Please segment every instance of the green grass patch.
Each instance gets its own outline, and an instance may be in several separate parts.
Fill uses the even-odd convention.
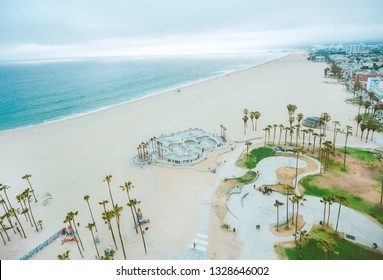
[[[357,159],[367,162],[372,163],[378,161],[377,156],[381,155],[383,153],[374,153],[364,149],[357,148],[347,147],[347,154]]]
[[[301,248],[296,246],[292,248],[277,248],[277,251],[284,255],[289,259],[298,259],[299,249],[300,249],[300,255],[299,259],[308,260],[322,260],[326,259],[331,260],[383,260],[383,255],[378,251],[365,247],[342,238],[338,235],[328,231],[319,226],[315,226],[309,233],[309,239],[301,243]],[[331,245],[327,247],[327,255],[323,247],[326,242]]]
[[[340,195],[345,197],[347,201],[343,204],[360,212],[365,213],[378,220],[383,225],[383,209],[378,206],[368,202],[364,200],[358,196],[351,194],[346,191],[338,189],[327,189],[321,188],[315,185],[314,180],[320,175],[315,175],[313,176],[308,176],[302,179],[300,182],[304,188],[304,194],[314,196],[320,197]]]
[[[235,180],[239,183],[242,184],[247,184],[251,182],[256,178],[257,174],[257,173],[253,171],[250,171],[246,172],[243,176],[236,178],[232,179]]]
[[[256,166],[262,159],[273,156],[275,155],[275,151],[271,148],[265,147],[259,147],[261,148],[254,149],[250,151],[248,157],[246,154],[242,157],[236,162],[236,166],[244,168],[251,169],[255,168]]]

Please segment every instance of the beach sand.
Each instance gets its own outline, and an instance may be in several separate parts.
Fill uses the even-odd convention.
[[[208,189],[217,183],[216,175],[208,171],[217,165],[216,157],[225,150],[218,150],[208,156],[208,160],[189,168],[181,168],[147,165],[142,168],[133,163],[133,158],[137,153],[138,144],[153,137],[190,128],[200,128],[219,135],[221,123],[227,128],[227,138],[238,141],[264,136],[263,128],[270,124],[288,124],[287,104],[297,105],[296,113],[302,113],[306,116],[319,116],[324,112],[329,113],[332,120],[339,120],[342,126],[352,125],[354,132],[357,124],[352,120],[357,113],[357,107],[345,103],[347,93],[341,84],[324,83],[323,72],[326,64],[309,62],[305,53],[292,53],[283,58],[248,69],[180,88],[180,91],[174,90],[90,114],[74,118],[16,130],[0,132],[0,182],[12,187],[7,191],[12,204],[16,205],[15,196],[28,187],[27,182],[20,178],[27,173],[32,174],[31,181],[39,202],[31,204],[36,220],[43,220],[43,230],[37,234],[20,214],[28,238],[24,240],[10,232],[12,241],[4,247],[1,243],[0,259],[18,259],[64,226],[63,222],[68,212],[79,211],[76,221],[80,223],[79,229],[85,248],[85,259],[94,259],[95,252],[90,233],[84,226],[91,221],[90,214],[83,197],[89,195],[101,241],[100,250],[113,243],[111,235],[101,218],[102,207],[98,203],[103,200],[110,200],[106,183],[102,181],[106,175],[112,175],[111,189],[116,203],[125,207],[121,219],[121,226],[128,259],[178,259],[189,245],[200,228],[200,217],[210,213],[201,213],[201,204]],[[131,195],[141,201],[140,206],[145,217],[151,220],[145,235],[148,246],[148,255],[144,254],[141,239],[133,230],[130,211],[126,205],[127,195],[118,187],[131,180],[134,186]],[[69,242],[62,246],[57,240],[32,258],[35,259],[55,259],[66,250],[70,249],[70,259],[81,259],[77,247]],[[257,131],[252,131],[250,121],[246,136],[243,131],[242,113],[244,108],[261,113]],[[366,144],[355,137],[350,138],[349,145],[381,146],[381,135],[376,134],[375,142]],[[121,247],[116,227],[113,222],[118,247]],[[123,259],[122,250],[118,249],[116,259]],[[342,134],[337,142],[343,145]],[[214,248],[209,248],[210,255],[214,255]]]

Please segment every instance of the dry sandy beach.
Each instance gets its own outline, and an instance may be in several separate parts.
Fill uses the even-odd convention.
[[[223,150],[209,154],[208,160],[189,168],[177,168],[149,165],[142,168],[131,161],[137,153],[138,144],[153,137],[190,128],[199,128],[219,134],[221,123],[227,128],[227,137],[231,140],[243,140],[263,136],[262,128],[270,124],[288,124],[287,103],[298,105],[296,113],[302,113],[306,116],[318,116],[324,112],[329,113],[332,120],[338,120],[343,126],[352,125],[354,132],[357,124],[352,120],[357,113],[357,107],[345,103],[346,93],[342,85],[324,83],[323,72],[325,64],[308,62],[305,53],[292,53],[280,59],[252,68],[198,83],[119,106],[71,119],[10,131],[0,132],[0,182],[12,187],[7,191],[12,204],[16,205],[15,196],[28,187],[26,181],[20,178],[29,172],[39,203],[32,203],[35,218],[43,220],[43,230],[37,234],[25,221],[25,217],[19,215],[27,232],[27,239],[22,239],[11,232],[12,241],[5,246],[1,244],[0,259],[18,259],[64,226],[63,222],[68,212],[79,211],[76,221],[80,223],[79,231],[84,243],[86,259],[94,259],[95,253],[90,233],[84,226],[92,221],[83,196],[89,195],[101,241],[100,248],[114,244],[107,226],[101,219],[102,208],[98,203],[103,200],[110,200],[106,183],[102,181],[106,175],[112,175],[111,187],[115,202],[124,207],[121,224],[128,259],[177,259],[188,246],[199,229],[200,221],[200,206],[206,190],[216,182],[215,174],[208,171],[216,165],[215,157]],[[148,255],[144,254],[140,237],[133,231],[130,211],[126,205],[127,195],[118,187],[128,181],[133,181],[132,196],[141,201],[140,206],[145,217],[150,219],[149,229],[145,234],[148,244]],[[32,258],[35,259],[55,259],[67,249],[71,250],[70,259],[81,259],[75,244],[60,245],[57,240]],[[242,112],[244,108],[261,113],[256,133],[249,129],[245,136],[243,129]],[[114,226],[118,248],[116,259],[122,259],[122,252],[115,224]],[[350,146],[363,144],[357,138],[351,137]],[[376,136],[376,142],[368,145],[380,146],[381,136]],[[210,253],[216,248],[209,248]],[[338,143],[343,144],[341,137]],[[53,199],[48,199],[48,193]]]

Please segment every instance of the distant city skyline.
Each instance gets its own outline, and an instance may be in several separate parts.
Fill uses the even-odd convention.
[[[382,18],[383,2],[379,0],[333,1],[328,0],[316,1],[302,1],[298,0],[282,1],[235,0],[185,1],[164,0],[160,1],[144,0],[140,1],[120,0],[103,1],[45,0],[30,1],[26,0],[2,0],[0,4],[0,60],[78,57],[146,55],[181,55],[250,52],[274,49],[293,48],[314,44],[377,41],[383,41],[383,22]]]

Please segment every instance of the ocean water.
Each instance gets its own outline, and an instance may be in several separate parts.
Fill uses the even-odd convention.
[[[226,56],[222,55],[218,56],[143,58],[109,58],[87,59],[52,61],[35,61],[4,63],[0,63],[0,130],[8,130],[72,117],[106,108],[184,85],[218,76],[264,63],[288,54],[284,52],[268,52],[251,55]]]

